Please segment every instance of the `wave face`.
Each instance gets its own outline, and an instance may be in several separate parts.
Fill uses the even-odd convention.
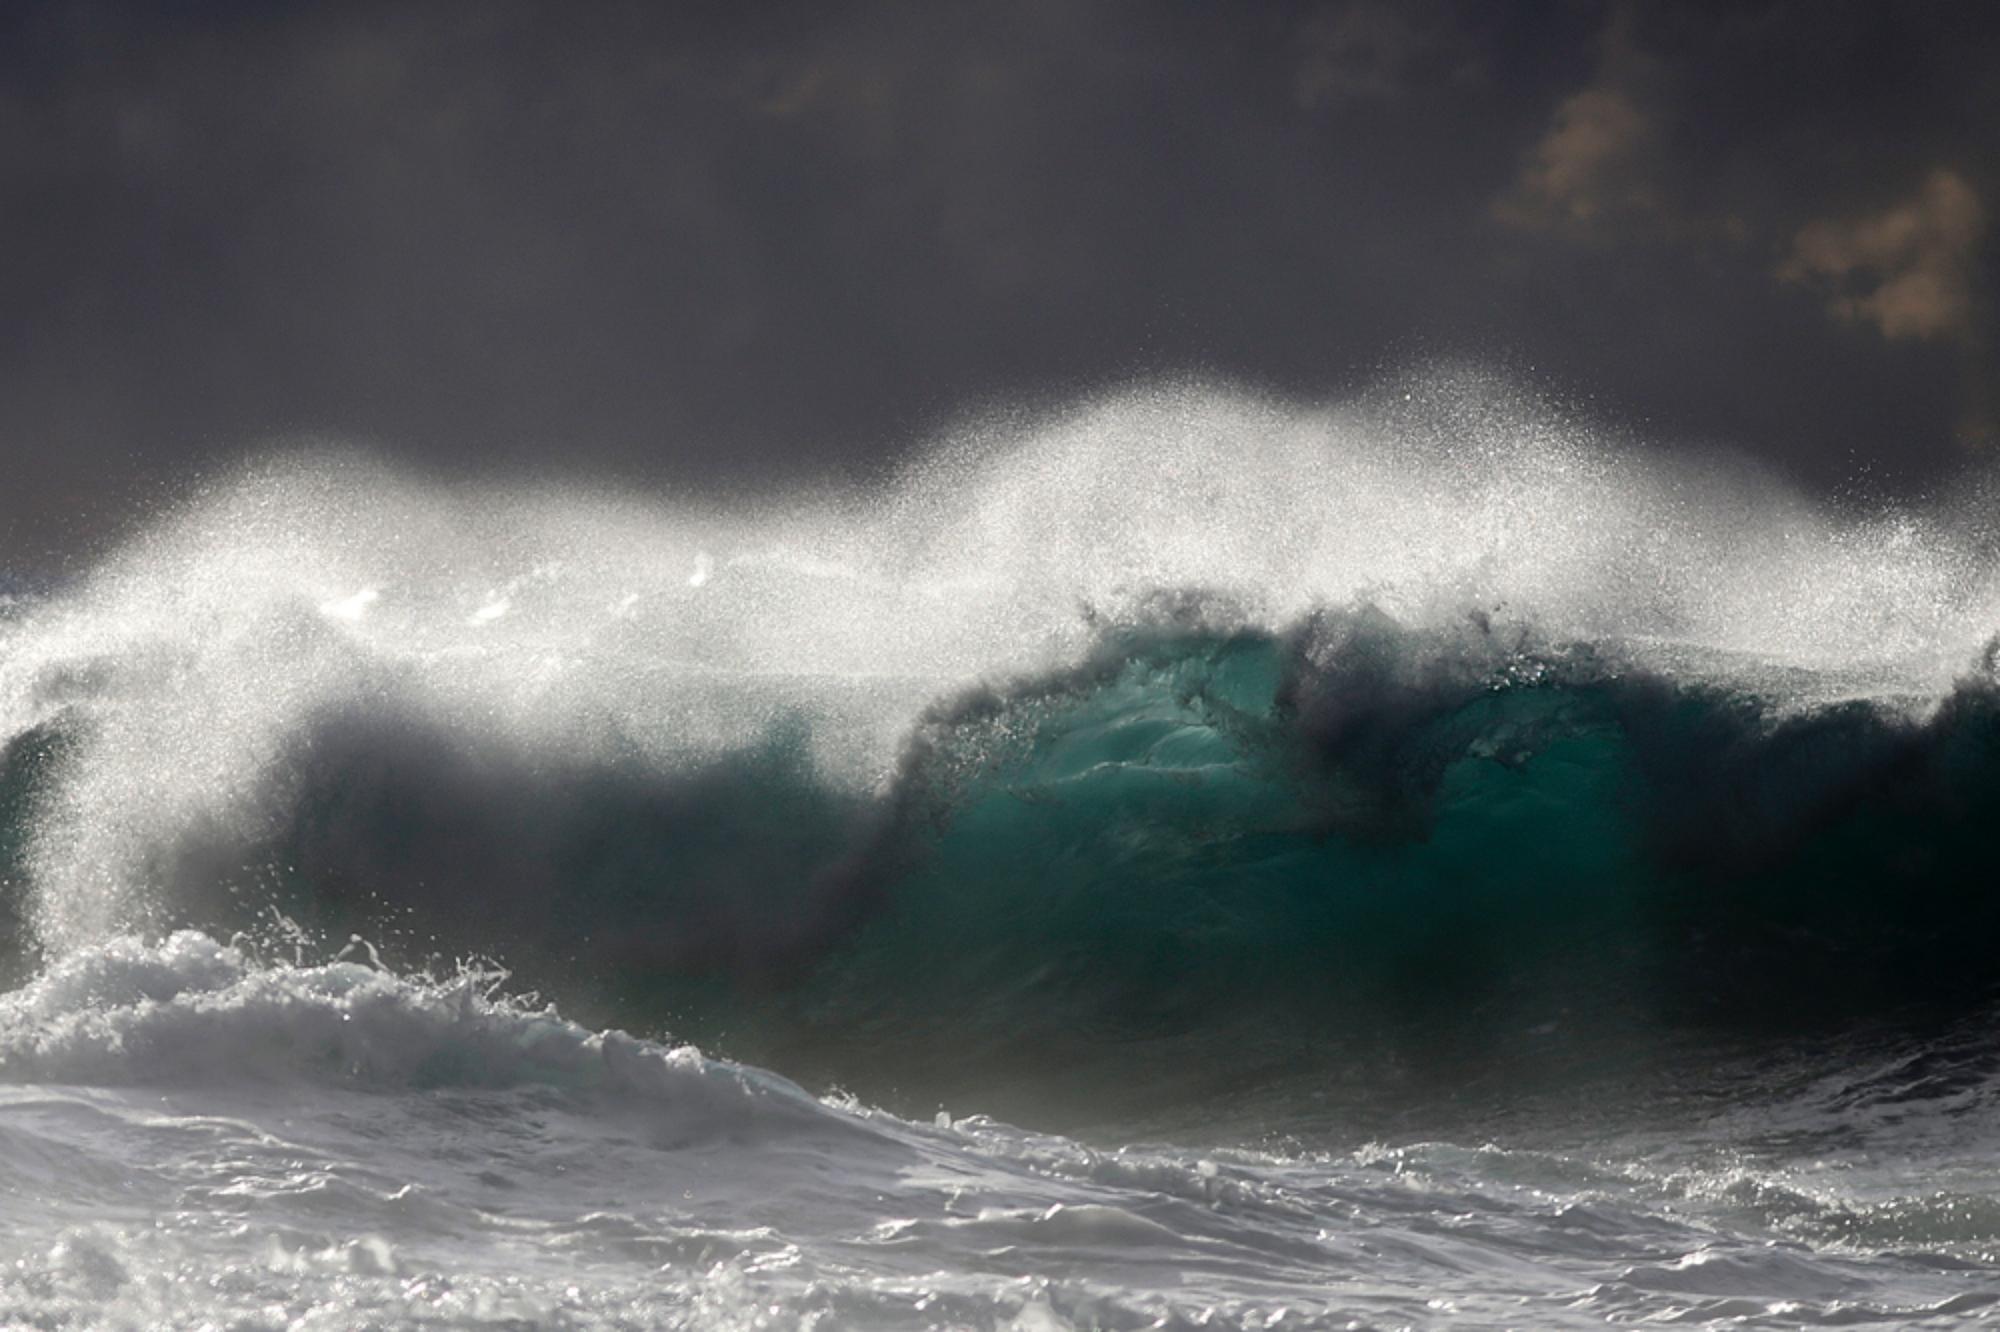
[[[1135,391],[1048,416],[986,421],[880,485],[715,505],[546,487],[446,488],[348,452],[283,455],[188,496],[81,578],[0,605],[0,1322],[29,1325],[1290,1327],[1639,1321],[1942,1325],[1991,1314],[2000,1214],[1991,1168],[2000,923],[1985,844],[2000,803],[2000,552],[1982,485],[1962,505],[1839,512],[1723,461],[1649,461],[1491,380],[1437,374],[1322,410],[1201,386]]]

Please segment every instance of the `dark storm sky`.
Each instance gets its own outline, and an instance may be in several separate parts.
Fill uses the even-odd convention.
[[[726,484],[869,469],[967,406],[1191,369],[1319,398],[1428,357],[1508,365],[1660,442],[1723,443],[1761,456],[1810,485],[1909,484],[1949,473],[1993,433],[2000,378],[1993,275],[2000,196],[2000,4],[1908,4],[1093,3],[664,5],[564,3],[122,4],[75,2],[0,7],[0,567],[35,568],[88,548],[164,487],[278,436],[317,431],[361,438],[448,473],[537,468],[655,485]]]

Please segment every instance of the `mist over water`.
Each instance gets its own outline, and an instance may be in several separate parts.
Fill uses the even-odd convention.
[[[12,918],[0,1061],[9,1114],[0,1167],[27,1199],[0,1315],[30,1322],[258,1317],[593,1325],[1224,1326],[1594,1324],[1609,1316],[1760,1323],[1953,1320],[1989,1309],[2000,1202],[1983,1115],[1999,1086],[1986,1017],[2000,978],[1986,833],[2000,798],[1997,533],[1976,505],[1835,509],[1726,459],[1649,456],[1504,381],[1458,372],[1406,377],[1350,404],[1303,407],[1212,384],[1161,385],[964,427],[879,484],[707,502],[553,486],[446,486],[339,449],[278,454],[185,498],[69,587],[0,607],[0,855]],[[139,1233],[101,1187],[64,1188],[55,1159],[181,1205],[179,1228]],[[226,1273],[205,1310],[160,1275],[193,1264]],[[584,1024],[504,996],[530,986]],[[532,1244],[573,1255],[569,1266],[521,1264]]]

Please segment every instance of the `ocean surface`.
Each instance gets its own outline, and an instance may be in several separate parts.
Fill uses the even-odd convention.
[[[279,452],[173,495],[72,575],[0,599],[0,1328],[1190,1328],[1953,1327],[2000,1320],[2000,673],[2000,489],[1972,477],[1937,502],[1811,501],[1725,456],[1648,454],[1502,382],[1442,372],[1319,408],[1193,384],[977,420],[887,476],[722,501],[528,482],[445,485],[334,446]]]

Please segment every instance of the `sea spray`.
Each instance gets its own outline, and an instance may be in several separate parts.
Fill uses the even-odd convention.
[[[442,487],[352,453],[274,456],[185,498],[72,583],[20,596],[0,614],[0,850],[8,990],[0,1004],[0,1321],[27,1325],[1092,1326],[1601,1325],[1605,1320],[1950,1325],[1992,1314],[2000,1233],[1991,1166],[2000,917],[1983,866],[2000,785],[1995,534],[1979,504],[1837,512],[1716,461],[1646,459],[1502,383],[1423,376],[1343,407],[1298,407],[1207,385],[1164,386],[966,429],[876,488],[718,504],[536,486]]]

